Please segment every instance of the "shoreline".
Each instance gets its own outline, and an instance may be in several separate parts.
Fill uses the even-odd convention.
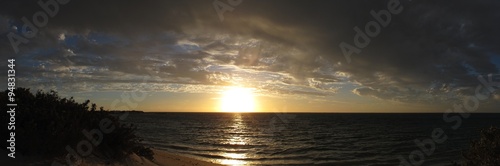
[[[162,150],[154,148],[152,148],[152,149],[154,153],[154,163],[160,166],[178,166],[182,165],[189,166],[223,166],[222,164],[218,164],[197,159],[180,155]]]
[[[155,148],[151,148],[154,153],[154,160],[152,161],[136,154],[132,154],[123,161],[111,163],[104,161],[96,159],[87,159],[82,162],[79,166],[223,166],[225,165],[204,161],[193,158],[180,155],[175,153],[169,152]],[[16,159],[8,159],[0,158],[1,163],[9,165],[52,165],[52,161],[57,161],[61,164],[66,165],[67,163],[63,161],[56,159],[44,159],[40,157],[36,156],[28,156],[30,157],[22,156],[16,156]]]
[[[92,162],[92,160],[83,162],[80,166],[120,166],[124,165],[129,166],[223,166],[225,165],[204,161],[189,157],[184,156],[174,153],[159,149],[155,148],[150,148],[154,153],[154,160],[152,161],[143,157],[139,156],[136,154],[132,154],[122,162],[118,162],[111,164],[107,164],[100,161],[96,162]]]

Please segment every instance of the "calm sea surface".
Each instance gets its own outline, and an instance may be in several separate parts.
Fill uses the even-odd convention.
[[[135,124],[138,128],[138,133],[146,143],[157,148],[207,161],[229,165],[309,165],[313,164],[334,165],[399,165],[400,161],[397,156],[402,155],[406,160],[411,152],[420,148],[415,144],[415,139],[421,140],[431,138],[432,131],[436,128],[442,128],[448,138],[443,144],[436,144],[436,150],[429,156],[425,156],[425,165],[447,165],[461,158],[461,151],[468,147],[471,139],[478,138],[480,129],[486,128],[492,125],[500,127],[500,114],[472,114],[468,119],[463,119],[462,124],[456,131],[450,127],[455,125],[455,121],[447,123],[443,119],[443,114],[321,114],[243,113],[239,114],[227,113],[135,113],[129,115],[126,120]]]

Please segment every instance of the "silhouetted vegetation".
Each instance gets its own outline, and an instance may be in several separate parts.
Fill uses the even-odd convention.
[[[459,164],[455,163],[454,165],[470,166],[500,166],[500,129],[493,127],[489,127],[491,128],[481,130],[481,135],[479,139],[472,141],[469,149],[463,153],[464,161]]]
[[[136,153],[147,158],[152,159],[152,150],[140,144],[140,139],[135,134],[136,129],[133,125],[120,123],[119,119],[101,108],[98,110],[96,104],[90,104],[89,100],[82,103],[78,103],[72,98],[62,98],[54,91],[47,92],[39,91],[35,94],[24,88],[18,88],[14,91],[17,105],[15,115],[16,155],[21,154],[27,156],[34,155],[48,157],[62,157],[69,153],[64,147],[69,146],[75,150],[78,143],[83,140],[91,140],[81,132],[84,131],[91,131],[95,129],[101,129],[100,124],[103,119],[108,119],[109,125],[114,127],[111,132],[103,133],[102,140],[97,146],[93,146],[93,149],[90,155],[82,156],[82,158],[89,157],[95,157],[108,160],[120,160],[132,153]],[[4,111],[8,109],[7,91],[0,92],[0,106]],[[8,129],[2,126],[0,140],[8,140]],[[8,123],[10,116],[5,112],[0,115],[4,125]],[[97,139],[98,135],[93,138]]]

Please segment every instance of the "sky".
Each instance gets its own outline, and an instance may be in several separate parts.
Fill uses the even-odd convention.
[[[151,111],[219,111],[220,102],[229,87],[240,87],[250,89],[255,99],[256,111],[295,112],[443,112],[470,96],[474,96],[476,87],[482,84],[477,77],[491,74],[498,77],[500,65],[500,1],[492,0],[465,1],[423,0],[387,0],[383,1],[355,0],[330,1],[320,0],[228,0],[107,0],[17,0],[0,2],[0,57],[5,61],[10,58],[16,58],[16,86],[47,91],[54,90],[64,97],[74,96],[78,101],[90,100],[107,109],[125,109]],[[498,112],[500,105],[500,93],[495,92],[480,102],[478,112]],[[6,82],[0,88],[7,89]],[[5,64],[1,69],[8,70]]]

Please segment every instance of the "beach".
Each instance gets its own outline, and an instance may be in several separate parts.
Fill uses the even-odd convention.
[[[99,160],[89,159],[86,160],[81,163],[80,166],[222,166],[222,165],[209,162],[203,161],[188,157],[156,149],[152,149],[154,153],[154,160],[152,161],[143,157],[133,154],[123,161],[113,163]],[[15,159],[8,159],[2,158],[6,161],[1,161],[1,163],[8,165],[52,165],[53,160],[48,159],[44,159],[37,157],[22,157],[20,156]],[[58,160],[57,161],[62,164],[67,165],[64,161]]]
[[[154,157],[155,159],[151,164],[149,160],[144,160],[144,158],[137,158],[138,156],[135,157],[136,161],[145,161],[144,163],[161,166],[222,166],[219,164],[217,164],[209,162],[199,160],[192,158],[187,157],[172,153],[171,153],[164,151],[155,149],[153,150],[155,154]]]
[[[154,160],[152,161],[143,157],[141,157],[135,154],[130,155],[125,161],[120,162],[112,164],[108,164],[101,162],[96,162],[91,160],[83,162],[80,166],[120,166],[124,165],[129,166],[222,166],[222,165],[209,162],[203,161],[196,159],[165,151],[157,149],[152,149],[154,153]]]

